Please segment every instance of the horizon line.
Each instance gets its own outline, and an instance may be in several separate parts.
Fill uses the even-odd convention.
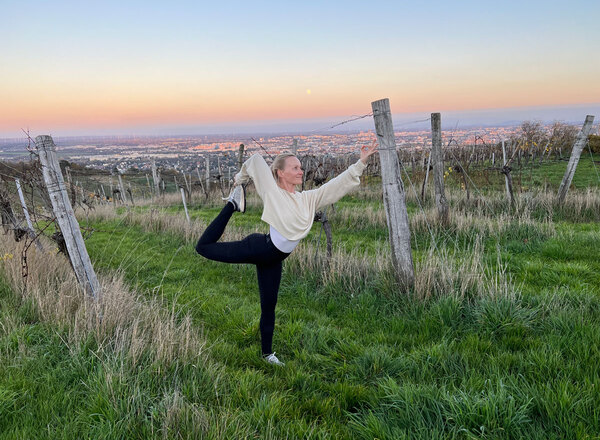
[[[61,130],[47,130],[56,132],[53,136],[59,138],[69,138],[86,137],[97,138],[124,137],[137,137],[158,138],[162,137],[235,136],[255,134],[284,135],[299,135],[339,134],[374,130],[369,114],[359,116],[355,115],[323,118],[294,118],[274,120],[251,120],[211,123],[189,124],[144,124],[124,129],[115,127],[103,128],[94,127],[68,128]],[[528,120],[549,123],[558,121],[568,123],[582,123],[587,114],[597,115],[600,111],[600,102],[557,106],[535,106],[444,111],[439,111],[442,115],[442,129],[451,129],[464,128],[513,126]],[[395,131],[411,131],[422,130],[428,123],[431,113],[415,112],[392,113]],[[20,135],[6,133],[0,133],[0,139],[4,141],[28,138],[21,130]],[[575,110],[586,110],[576,114]],[[421,118],[415,121],[410,121],[415,118]],[[315,129],[317,125],[324,126]]]

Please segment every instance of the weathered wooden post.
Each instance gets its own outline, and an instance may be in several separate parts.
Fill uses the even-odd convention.
[[[219,187],[223,197],[225,197],[225,192],[223,184],[224,176],[221,163],[220,157],[218,154],[217,159],[217,164]]]
[[[245,148],[244,144],[240,144],[239,146],[238,155],[238,170],[242,170],[241,169],[243,163],[244,153],[244,148]]]
[[[510,174],[511,170],[507,163],[506,156],[505,142],[506,141],[502,140],[503,165],[501,172],[505,177],[505,184],[506,194],[507,198],[513,206],[515,201],[514,197],[512,185],[512,179]]]
[[[132,205],[135,206],[134,198],[133,196],[131,182],[128,182],[128,187],[127,191],[130,197]]]
[[[112,176],[109,177],[110,194],[113,199],[113,205],[114,203],[114,194],[113,183]]]
[[[185,191],[183,187],[181,186],[180,185],[180,189],[181,195],[186,217],[189,225],[190,222],[191,224],[191,222],[188,211],[186,202]]]
[[[119,187],[120,195],[121,199],[124,204],[128,204],[127,203],[125,195],[125,190],[120,172],[117,173],[119,183]]]
[[[396,147],[389,100],[388,98],[372,102],[372,107],[376,133],[379,144],[384,206],[386,213],[392,256],[392,260],[398,280],[406,289],[414,287],[414,271],[410,241],[410,234],[409,223],[406,206],[404,188],[400,173],[400,166],[396,151]]]
[[[153,159],[152,166],[152,176],[155,189],[155,192],[156,196],[160,195],[160,191],[158,175],[157,170],[156,163]]]
[[[431,154],[429,154],[427,161],[427,167],[425,176],[422,187],[421,194],[421,200],[425,201],[425,192],[428,181],[430,169],[431,159]]]
[[[60,230],[64,238],[71,263],[80,284],[86,292],[98,302],[101,298],[100,286],[88,255],[77,220],[69,200],[57,158],[54,143],[51,137],[46,135],[36,136],[35,142],[42,166],[44,180],[49,194],[53,210]]]
[[[206,198],[208,198],[208,194],[204,187],[203,180],[200,173],[199,167],[196,168],[200,186],[202,191],[205,195]]]
[[[207,197],[210,190],[210,160],[208,154],[205,158],[206,163],[205,182],[205,190],[207,194]]]
[[[444,164],[442,150],[441,121],[441,117],[440,113],[432,113],[431,116],[432,138],[432,151],[431,153],[433,165],[433,173],[435,192],[435,201],[438,213],[438,217],[443,224],[448,224],[449,220],[449,209],[447,200],[445,195],[444,180]]]
[[[588,139],[589,134],[591,130],[594,119],[594,115],[587,115],[583,126],[574,144],[566,171],[558,191],[558,200],[560,204],[563,204],[570,186],[579,161],[581,153]]]
[[[192,198],[191,179],[191,174],[189,174],[189,182],[188,179],[186,177],[185,172],[182,172],[183,177],[186,188],[190,199]]]

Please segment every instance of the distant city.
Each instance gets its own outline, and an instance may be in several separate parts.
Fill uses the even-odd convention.
[[[224,166],[235,166],[237,154],[240,144],[245,144],[246,155],[257,152],[274,156],[284,151],[289,151],[295,143],[298,156],[310,154],[317,155],[327,154],[334,155],[346,154],[359,151],[360,145],[370,143],[375,137],[373,130],[352,132],[315,134],[278,134],[257,136],[231,135],[216,135],[156,137],[113,136],[99,137],[54,137],[59,158],[83,166],[99,169],[124,172],[129,170],[150,171],[154,162],[159,166],[188,173],[204,167],[205,157],[218,155]],[[442,132],[445,143],[451,139],[460,144],[469,145],[475,144],[482,145],[494,144],[515,134],[519,130],[519,125],[511,126],[465,128]],[[395,131],[397,148],[419,149],[430,146],[431,133],[429,129]],[[12,161],[25,160],[29,157],[27,138],[0,140],[0,159]]]

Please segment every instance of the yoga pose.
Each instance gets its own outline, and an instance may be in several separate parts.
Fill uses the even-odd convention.
[[[316,189],[302,192],[296,192],[296,186],[302,184],[303,171],[299,160],[291,153],[279,154],[274,160],[270,168],[260,154],[254,154],[242,166],[241,170],[235,177],[235,186],[228,198],[225,206],[203,233],[196,246],[196,251],[201,255],[212,260],[229,263],[243,263],[256,265],[261,308],[260,327],[262,351],[263,358],[269,363],[284,366],[272,350],[272,342],[275,320],[275,310],[282,271],[282,263],[290,254],[297,245],[310,231],[316,210],[337,201],[351,190],[359,186],[361,175],[368,159],[376,150],[377,144],[375,140],[371,146],[362,146],[360,159],[343,173]],[[271,226],[268,234],[254,233],[239,241],[217,243],[234,211],[245,212],[245,184],[252,178],[257,192],[263,202],[264,207],[261,219]]]

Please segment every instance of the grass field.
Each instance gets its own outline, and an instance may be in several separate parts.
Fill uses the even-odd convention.
[[[194,223],[188,227],[179,205],[113,210],[110,206],[81,217],[82,225],[94,229],[86,243],[97,270],[106,276],[121,274],[123,286],[141,294],[134,301],[143,305],[122,317],[123,323],[103,333],[51,311],[52,298],[61,293],[60,285],[43,301],[10,279],[0,285],[0,438],[333,438],[386,439],[417,438],[530,438],[535,439],[600,438],[600,194],[582,189],[596,177],[590,162],[569,194],[572,204],[562,209],[543,193],[521,194],[518,209],[510,210],[499,194],[473,195],[487,202],[467,201],[458,189],[450,195],[453,217],[448,229],[437,225],[429,201],[423,213],[409,193],[409,209],[417,284],[414,292],[404,292],[395,284],[388,253],[387,228],[376,186],[343,199],[329,215],[333,228],[334,258],[328,266],[323,262],[324,240],[317,226],[286,262],[278,304],[274,346],[287,367],[272,367],[261,361],[258,326],[260,312],[254,267],[217,264],[194,254],[196,236],[219,210],[217,203],[193,202],[189,209]],[[142,337],[126,322],[155,312],[159,319],[190,324],[170,333],[169,343]],[[267,229],[260,221],[260,206],[253,200],[247,213],[234,215],[226,239]],[[555,187],[558,163],[532,170],[533,185]],[[17,247],[0,261],[5,273],[20,272]],[[182,337],[195,339],[194,348],[157,355],[157,347],[181,344]],[[121,326],[128,329],[129,345],[123,350]],[[71,302],[63,310],[76,309]]]

